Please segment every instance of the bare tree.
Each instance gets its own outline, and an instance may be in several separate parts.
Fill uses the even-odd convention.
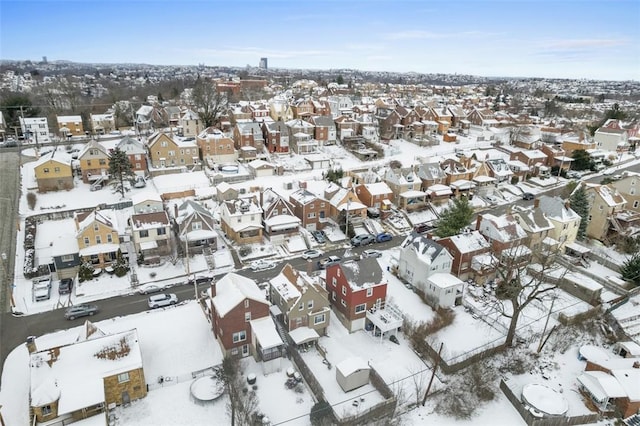
[[[205,127],[215,126],[219,125],[222,115],[226,112],[228,105],[228,100],[226,94],[218,92],[215,82],[208,79],[202,79],[199,77],[195,83],[192,94],[192,100]]]
[[[248,426],[253,424],[255,415],[258,408],[258,399],[254,390],[250,389],[240,373],[240,364],[238,358],[228,356],[223,359],[222,371],[225,388],[229,396],[229,402],[227,406],[227,410],[231,417],[231,426]]]
[[[498,313],[502,316],[510,319],[509,325],[505,342],[505,346],[512,346],[520,316],[525,308],[534,301],[542,302],[550,300],[554,297],[554,291],[567,270],[556,262],[559,253],[557,249],[544,248],[531,251],[523,245],[504,251],[498,256],[494,256],[495,261],[493,266],[497,277],[496,299],[495,307]],[[558,274],[558,270],[565,271]],[[556,282],[551,284],[550,280]],[[543,243],[538,244],[544,247]]]

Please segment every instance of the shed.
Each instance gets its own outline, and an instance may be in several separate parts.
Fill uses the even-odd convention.
[[[640,345],[632,341],[621,341],[623,342],[618,342],[614,345],[613,352],[618,355],[624,358],[640,358]]]
[[[336,380],[345,393],[365,385],[369,383],[370,368],[367,362],[361,358],[357,357],[351,357],[342,361],[336,365]]]

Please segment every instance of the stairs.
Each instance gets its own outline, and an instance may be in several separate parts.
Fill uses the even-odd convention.
[[[211,271],[215,269],[215,262],[212,250],[208,247],[203,248],[203,254],[205,258],[205,260],[207,264],[208,269]]]

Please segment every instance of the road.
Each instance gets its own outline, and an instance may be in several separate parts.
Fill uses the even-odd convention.
[[[2,323],[4,327],[1,338],[0,363],[0,374],[7,356],[15,347],[26,342],[27,336],[38,336],[80,325],[89,318],[94,322],[116,317],[129,315],[149,310],[147,303],[148,296],[132,293],[101,300],[93,303],[99,306],[99,311],[95,316],[79,318],[72,321],[64,319],[64,308],[38,314],[25,316],[14,316],[9,313],[2,313]],[[317,271],[317,259],[307,260],[298,257],[288,259],[277,264],[275,268],[267,270],[254,272],[247,268],[237,272],[252,279],[259,283],[266,282],[277,275],[285,264],[289,263],[297,269],[308,272]],[[400,236],[390,241],[363,247],[349,249],[352,255],[344,258],[345,248],[334,249],[325,253],[322,257],[333,255],[341,256],[345,260],[358,258],[361,252],[368,248],[383,250],[389,249],[400,244],[404,238]],[[192,284],[184,284],[171,287],[164,292],[175,293],[180,301],[195,299],[195,290]],[[208,284],[198,284],[198,294],[208,288]],[[224,275],[220,274],[215,279],[219,279]]]

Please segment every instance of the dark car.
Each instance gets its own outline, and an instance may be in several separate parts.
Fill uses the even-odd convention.
[[[523,200],[533,200],[535,198],[534,194],[530,193],[524,193],[522,197]]]
[[[69,320],[73,320],[80,317],[87,316],[92,316],[98,312],[98,308],[96,305],[84,304],[82,305],[78,305],[67,308],[65,312],[65,318]]]
[[[419,223],[414,225],[413,231],[417,233],[424,233],[433,228],[426,223]]]
[[[393,237],[390,233],[386,232],[385,232],[378,234],[376,237],[376,242],[380,243],[384,242],[391,241]]]
[[[73,285],[73,279],[69,278],[65,278],[60,281],[58,289],[59,290],[59,294],[67,294],[71,293]]]

